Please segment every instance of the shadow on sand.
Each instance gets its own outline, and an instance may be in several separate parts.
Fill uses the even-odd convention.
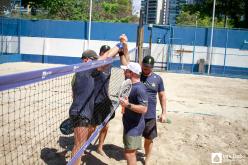
[[[72,136],[68,137],[64,136],[61,136],[58,141],[59,145],[64,149],[60,152],[59,153],[57,149],[51,148],[44,148],[41,150],[41,154],[40,156],[43,161],[48,165],[66,165],[68,161],[70,158],[71,151],[73,147],[73,141],[74,137]],[[124,149],[121,147],[111,144],[105,144],[103,149],[104,149],[106,155],[111,159],[113,159],[117,161],[125,160],[124,155]],[[87,148],[86,155],[81,159],[83,159],[86,165],[93,165],[91,164],[98,165],[106,165],[106,163],[105,163],[98,158],[93,155],[91,151],[96,151],[97,147],[96,145],[91,145]],[[143,165],[144,163],[142,156],[143,158],[143,153],[142,153],[138,151],[137,153],[137,157],[138,161],[141,161]]]

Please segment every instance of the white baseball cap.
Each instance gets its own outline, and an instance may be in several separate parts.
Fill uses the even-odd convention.
[[[139,63],[131,62],[129,62],[128,65],[124,66],[126,65],[121,65],[120,67],[125,70],[127,69],[131,71],[136,74],[140,75],[141,73],[141,67]]]

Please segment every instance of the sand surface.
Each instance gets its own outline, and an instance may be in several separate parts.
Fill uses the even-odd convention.
[[[159,72],[164,81],[167,98],[167,116],[173,123],[158,123],[158,136],[154,141],[153,153],[151,164],[164,165],[164,164],[179,165],[183,165],[187,164],[194,165],[206,165],[211,164],[211,153],[221,153],[223,157],[222,164],[239,164],[241,165],[248,164],[248,80],[234,78],[212,77],[208,76]],[[123,155],[121,112],[117,110],[116,117],[110,123],[110,129],[107,136],[104,149],[109,158],[103,158],[94,151],[95,146],[89,147],[94,150],[86,156],[86,164],[126,164]],[[61,151],[70,150],[73,141],[71,137],[62,136],[54,125],[54,131],[46,134],[54,134],[50,140],[43,140],[47,137],[39,136],[42,139],[38,145],[34,142],[30,142],[31,147],[37,145],[37,154],[33,154],[35,163],[34,164],[65,164],[68,159],[62,156]],[[50,64],[24,63],[9,63],[7,64],[0,64],[0,74],[14,73],[24,71],[45,68],[55,66]],[[138,164],[143,164],[144,156],[144,150],[139,150],[137,155],[138,159]],[[64,119],[67,113],[65,109],[61,109],[65,115],[57,115],[57,124]],[[7,156],[1,150],[0,155],[0,159],[12,158]],[[158,101],[157,110],[157,114],[160,114],[161,109]],[[48,116],[42,116],[42,120],[50,120]],[[32,164],[30,159],[27,164]]]

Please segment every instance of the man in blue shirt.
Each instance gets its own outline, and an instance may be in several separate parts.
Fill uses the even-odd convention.
[[[81,71],[83,72],[78,72],[73,76],[72,83],[73,102],[69,110],[69,114],[72,121],[73,121],[74,133],[74,146],[72,150],[72,156],[75,155],[75,154],[86,141],[88,137],[90,132],[89,133],[90,120],[91,120],[93,116],[94,102],[95,97],[94,94],[94,78],[92,75],[92,73],[94,69],[89,69],[91,70]],[[87,63],[97,59],[98,57],[96,53],[92,50],[87,50],[85,51],[84,51],[81,58],[83,63]],[[80,164],[80,159],[77,159],[76,163],[74,164]],[[82,87],[83,84],[86,87]]]
[[[153,72],[152,70],[154,66],[154,58],[151,56],[145,56],[142,62],[142,69],[141,82],[143,82],[146,87],[146,91],[148,95],[148,109],[146,114],[145,115],[145,128],[143,134],[144,139],[145,137],[144,145],[146,158],[145,160],[145,164],[149,164],[149,160],[150,160],[153,143],[153,139],[158,136],[157,135],[156,116],[156,108],[157,100],[156,98],[157,94],[158,94],[162,110],[162,114],[158,117],[160,122],[165,122],[166,116],[166,96],[164,90],[164,86],[162,78],[158,75],[154,73]]]
[[[137,63],[130,62],[125,66],[121,66],[122,68],[126,70],[126,72],[131,72],[127,75],[129,75],[132,82],[132,88],[130,94],[128,98],[120,98],[120,102],[121,106],[125,107],[125,110],[123,116],[123,125],[124,127],[123,140],[125,151],[125,157],[127,161],[127,164],[135,164],[137,163],[136,156],[136,150],[141,148],[142,138],[142,134],[145,127],[144,115],[147,111],[147,104],[148,100],[144,84],[140,82],[140,78],[141,68],[139,64]]]

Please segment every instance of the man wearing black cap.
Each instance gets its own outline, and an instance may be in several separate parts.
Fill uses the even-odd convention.
[[[89,133],[90,122],[93,116],[94,102],[95,97],[94,96],[94,83],[95,81],[93,76],[92,75],[92,71],[93,73],[94,69],[78,72],[73,76],[72,83],[73,102],[69,110],[69,114],[72,121],[73,121],[74,133],[74,146],[72,150],[72,156],[75,155],[75,154],[86,141],[88,137],[90,132]],[[84,51],[81,58],[82,62],[86,63],[97,59],[98,57],[95,51],[91,50],[87,50],[85,51]],[[76,165],[81,163],[79,158],[75,163]],[[86,87],[82,87],[82,83],[84,86]]]
[[[164,90],[164,86],[162,78],[158,75],[154,73],[153,72],[152,70],[154,66],[154,58],[151,56],[145,56],[142,62],[142,71],[141,80],[144,84],[146,87],[146,91],[148,95],[148,109],[146,114],[145,115],[145,128],[143,134],[144,139],[145,137],[144,145],[146,158],[145,160],[145,164],[149,164],[149,160],[150,160],[153,143],[153,139],[158,136],[157,135],[156,116],[156,107],[157,101],[156,97],[158,92],[159,99],[162,110],[162,114],[158,117],[160,122],[165,122],[166,108],[166,96]]]
[[[84,61],[82,62],[90,62],[90,61],[98,59],[98,56],[95,51],[89,49],[85,51],[82,53],[81,59]]]

